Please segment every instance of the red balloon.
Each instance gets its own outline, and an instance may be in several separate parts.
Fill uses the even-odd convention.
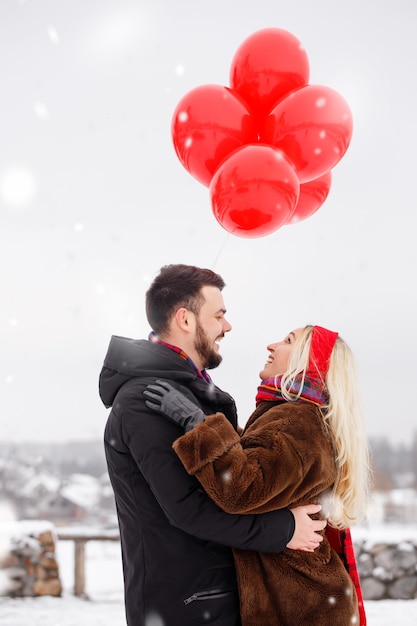
[[[185,95],[178,104],[173,115],[171,128],[173,141],[176,153],[183,166],[198,180],[205,185],[209,185],[212,177],[219,165],[229,154],[242,145],[256,141],[256,137],[253,120],[244,104],[229,88],[214,84],[196,87]]]
[[[210,184],[210,194],[214,216],[224,229],[235,235],[243,237],[258,237],[272,233],[285,223],[293,211],[298,199],[299,183],[297,175],[281,151],[269,146],[256,144],[245,146],[237,150],[219,167]]]
[[[269,143],[281,149],[292,163],[297,171],[301,183],[317,178],[334,167],[344,155],[350,143],[353,127],[352,114],[348,104],[339,93],[328,87],[317,85],[308,85],[291,93],[274,108],[266,121],[264,129],[261,133],[261,142]]]
[[[258,118],[265,117],[281,99],[291,91],[307,84],[309,77],[309,63],[307,55],[298,39],[286,30],[275,28],[267,28],[254,33],[245,40],[237,50],[233,58],[230,70],[230,85],[248,104],[252,113]]]
[[[332,178],[331,172],[326,172],[324,175],[314,180],[301,184],[299,196],[297,204],[293,212],[287,220],[285,224],[293,224],[306,219],[315,213],[323,204],[327,198],[330,190]]]

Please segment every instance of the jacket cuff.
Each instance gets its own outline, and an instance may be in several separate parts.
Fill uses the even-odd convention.
[[[212,462],[226,453],[236,444],[240,442],[240,437],[234,429],[232,425],[222,413],[217,413],[208,417],[194,428],[174,442],[173,448],[189,474],[194,475],[206,465]]]

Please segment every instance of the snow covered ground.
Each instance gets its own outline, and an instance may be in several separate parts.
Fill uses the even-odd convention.
[[[86,584],[89,600],[76,598],[72,595],[73,577],[73,553],[72,542],[60,541],[58,548],[58,554],[64,591],[62,598],[49,597],[16,599],[0,598],[0,626],[125,626],[123,599],[123,586],[119,549],[119,543],[88,542],[86,549]],[[417,622],[417,601],[384,601],[366,602],[368,626],[391,626],[398,623],[402,626],[415,626]],[[155,622],[146,626],[164,626]]]
[[[123,604],[121,598],[107,598],[95,599],[89,602],[72,598],[66,594],[62,599],[52,598],[26,599],[18,601],[1,600],[0,609],[0,622],[2,626],[126,626],[123,613]],[[397,623],[403,626],[415,626],[417,622],[417,601],[381,601],[367,603],[368,626],[392,626]],[[146,626],[164,626],[161,624],[153,623]]]

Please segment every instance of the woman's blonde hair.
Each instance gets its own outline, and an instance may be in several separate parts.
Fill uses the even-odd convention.
[[[333,489],[321,502],[324,512],[332,525],[338,528],[344,528],[366,518],[369,497],[370,477],[369,453],[363,418],[358,377],[354,358],[351,350],[344,340],[338,335],[331,355],[327,374],[323,384],[329,396],[328,402],[321,409],[325,426],[331,437],[334,445],[337,476]],[[286,371],[281,380],[282,395],[289,401],[296,399],[290,392],[296,379],[304,381],[308,367],[313,326],[306,326],[294,344]]]

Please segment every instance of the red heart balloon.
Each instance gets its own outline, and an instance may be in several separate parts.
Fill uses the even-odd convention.
[[[272,147],[258,144],[245,146],[235,151],[217,170],[210,184],[210,194],[214,216],[223,228],[234,235],[245,237],[257,237],[270,234],[283,225],[292,213],[297,202],[299,191],[299,183],[297,175],[281,151]]]
[[[309,77],[309,63],[307,55],[298,39],[286,30],[275,28],[266,28],[251,34],[238,48],[233,58],[230,70],[230,84],[233,90],[239,94],[249,106],[252,113],[259,121],[270,112],[275,105],[287,94],[291,91],[307,84]]]
[[[306,219],[315,213],[323,204],[327,198],[330,190],[332,178],[331,172],[326,172],[324,175],[314,180],[301,184],[299,196],[297,204],[293,212],[287,220],[285,224],[293,224]]]
[[[344,155],[350,143],[353,127],[353,121],[351,112],[347,103],[339,93],[328,87],[316,85],[308,85],[291,93],[274,108],[268,117],[261,135],[261,140],[280,148],[294,165],[301,183],[317,178],[334,167]]]
[[[255,132],[254,123],[246,107],[238,97],[229,88],[214,84],[199,86],[187,93],[178,104],[173,115],[171,128],[173,141],[177,156],[184,167],[198,180],[205,185],[209,185],[214,173],[222,161],[231,153],[240,146],[256,141],[257,136]]]

